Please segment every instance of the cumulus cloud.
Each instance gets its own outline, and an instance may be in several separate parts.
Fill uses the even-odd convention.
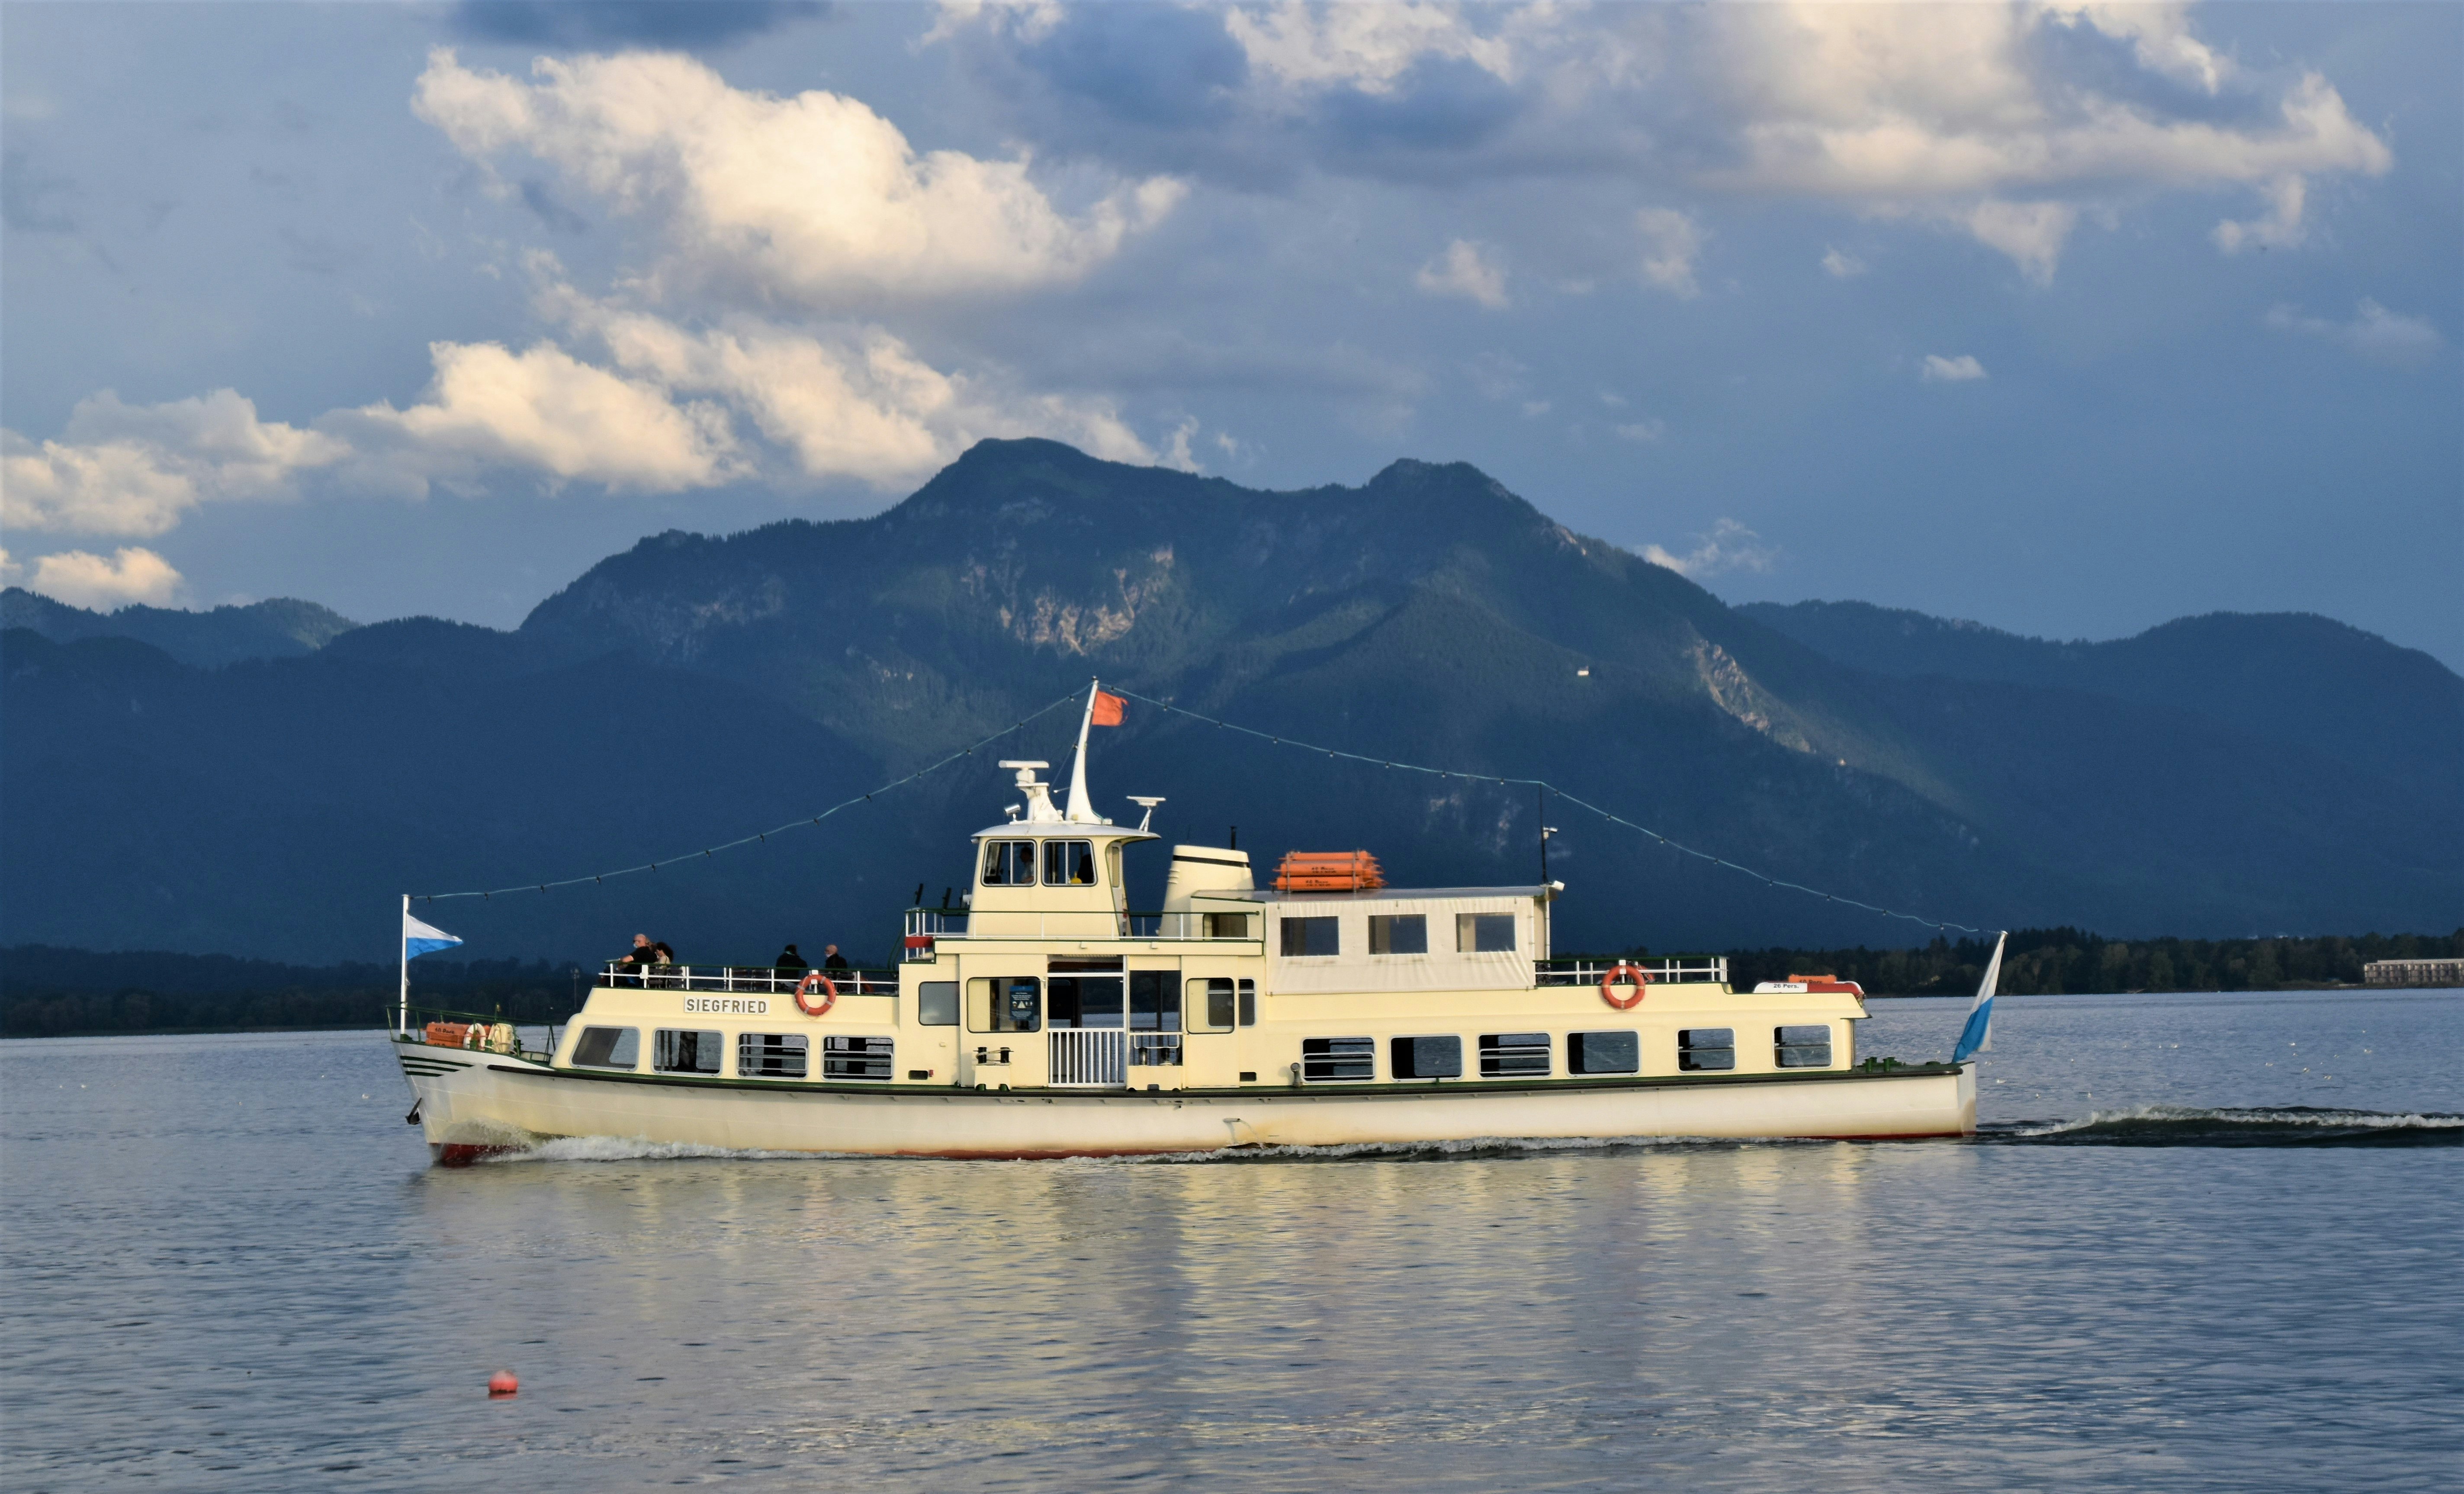
[[[2433,359],[2444,346],[2444,338],[2427,319],[2393,313],[2373,300],[2363,299],[2351,321],[2336,322],[2308,315],[2290,305],[2277,305],[2267,314],[2266,323],[2274,328],[2324,339],[2367,361],[2395,368],[2418,367]]]
[[[1639,211],[1635,218],[1643,248],[1639,271],[1645,282],[1683,299],[1691,299],[1699,293],[1692,265],[1705,235],[1691,216],[1684,212],[1665,208],[1649,208]]]
[[[465,478],[485,467],[510,467],[601,484],[612,490],[672,491],[712,485],[745,474],[725,413],[709,403],[678,403],[662,388],[585,364],[547,342],[517,353],[497,345],[430,344],[434,376],[427,399],[401,411],[382,402],[335,418],[380,456],[375,464],[421,486],[429,476]]]
[[[1722,518],[1708,534],[1696,534],[1697,547],[1680,556],[1656,544],[1641,546],[1638,552],[1648,561],[1694,579],[1735,570],[1768,572],[1777,556],[1776,548],[1764,545],[1756,531],[1732,519]]]
[[[207,395],[148,406],[130,406],[107,390],[78,402],[59,438],[35,442],[12,431],[0,431],[0,524],[11,529],[143,537],[164,534],[199,502],[221,500],[275,499],[292,496],[297,474],[335,463],[349,454],[348,444],[322,433],[258,419],[253,402],[227,388]]]
[[[1950,357],[1929,353],[1923,361],[1920,378],[1925,382],[1962,382],[1983,380],[1990,376],[1977,358],[1966,354]]]
[[[1507,306],[1506,273],[1478,244],[1456,238],[1441,256],[1423,266],[1416,275],[1416,284],[1424,294],[1462,296],[1492,310]]]
[[[1806,3],[1692,7],[1281,4],[1186,11],[1185,28],[1217,27],[1241,52],[1235,68],[1207,76],[1205,109],[1155,110],[1181,62],[1133,46],[1125,7],[1034,8],[1038,43],[1023,47],[1013,10],[947,16],[936,34],[962,46],[1006,103],[1033,113],[1036,129],[1104,157],[1127,148],[1166,171],[1215,172],[1244,187],[1302,167],[1419,182],[1587,174],[1644,192],[1815,199],[1859,215],[1957,231],[2008,256],[2035,282],[2051,279],[2079,221],[2110,221],[2131,204],[2164,192],[2251,192],[2261,212],[2227,217],[2212,235],[2223,250],[2300,242],[2311,187],[2323,175],[2385,173],[2393,157],[2320,73],[2243,68],[2199,37],[2188,5],[2022,0],[1952,6]],[[1539,246],[1510,245],[1539,263]]]
[[[652,285],[728,281],[760,296],[833,309],[869,299],[1010,291],[1072,282],[1166,216],[1185,194],[1182,183],[1164,175],[1119,185],[1080,215],[1064,213],[1029,177],[1027,160],[982,160],[956,150],[917,151],[899,129],[858,100],[814,89],[788,99],[732,87],[704,62],[677,54],[640,53],[535,61],[533,81],[464,67],[450,49],[435,50],[418,81],[412,107],[468,157],[483,164],[518,150],[555,167],[570,184],[664,226],[671,251]]]
[[[1286,0],[1271,7],[1232,7],[1223,12],[1223,27],[1243,50],[1253,72],[1284,85],[1306,87],[1349,86],[1368,95],[1390,95],[1406,73],[1426,59],[1460,60],[1508,82],[1514,78],[1517,50],[1510,34],[1481,33],[1459,6],[1423,3],[1312,6],[1298,0]]]
[[[119,547],[109,558],[78,549],[38,557],[26,583],[28,589],[74,606],[100,611],[137,603],[162,605],[177,595],[183,580],[179,572],[159,555],[143,547]],[[11,562],[0,567],[12,579],[22,569]],[[6,563],[6,551],[0,551],[0,563]]]
[[[814,479],[850,478],[886,489],[928,475],[982,437],[1038,435],[1066,440],[1107,459],[1152,463],[1155,454],[1125,423],[1111,401],[1020,390],[995,373],[944,373],[883,327],[858,324],[796,329],[743,317],[697,330],[651,313],[595,300],[560,281],[541,292],[541,310],[604,346],[615,368],[631,379],[674,394],[711,396],[744,413],[764,437],[792,454],[802,474]]]

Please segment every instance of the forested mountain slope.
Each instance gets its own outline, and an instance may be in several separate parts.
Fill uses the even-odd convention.
[[[197,671],[131,645],[9,637],[0,940],[227,950],[297,959],[361,957],[388,925],[390,893],[449,881],[486,887],[629,863],[772,825],[902,773],[1084,686],[1089,677],[1288,737],[1463,773],[1539,777],[1702,848],[1847,895],[1979,926],[2067,923],[2132,936],[2450,926],[2464,899],[2464,814],[2401,788],[2388,764],[2184,697],[2087,680],[1866,667],[1602,542],[1573,534],[1472,468],[1399,461],[1364,485],[1271,494],[1177,473],[1102,462],[1048,441],[984,442],[902,504],[869,520],[781,524],[727,538],[661,534],[594,567],[510,635],[428,622],[353,630],[311,657]],[[934,779],[783,841],[578,891],[439,906],[433,916],[505,956],[609,946],[647,922],[693,956],[757,960],[798,934],[885,954],[906,898],[965,880],[964,839],[1010,800],[992,757],[1045,757],[1064,774],[1074,712],[1060,709]],[[1169,838],[1218,841],[1234,822],[1247,849],[1372,847],[1401,881],[1457,884],[1533,881],[1540,805],[1529,791],[1345,763],[1244,738],[1134,702],[1124,728],[1098,734],[1092,782],[1108,812],[1131,792],[1168,794],[1155,824]],[[1754,883],[1551,802],[1561,948],[1903,942],[1912,927]],[[2280,674],[2261,636],[2235,667]],[[1141,887],[1158,897],[1162,857],[1150,849]]]

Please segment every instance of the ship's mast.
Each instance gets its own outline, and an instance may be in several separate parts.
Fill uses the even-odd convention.
[[[1099,681],[1091,680],[1079,733],[1067,805],[1064,818],[1070,823],[1100,823],[1099,817],[1093,814],[1087,785],[1087,754],[1091,721]]]

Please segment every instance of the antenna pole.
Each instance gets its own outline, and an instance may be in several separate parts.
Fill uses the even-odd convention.
[[[1549,882],[1548,845],[1550,831],[1546,824],[1546,788],[1544,784],[1536,789],[1536,797],[1538,812],[1537,825],[1539,836],[1540,881],[1544,887]]]
[[[397,1033],[407,1034],[407,931],[409,896],[405,893],[401,903],[402,925],[398,929],[398,965],[400,976]]]

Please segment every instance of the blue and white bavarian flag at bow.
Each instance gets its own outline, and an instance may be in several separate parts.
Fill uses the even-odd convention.
[[[1998,982],[1998,975],[2007,938],[2006,931],[2000,934],[1964,1028],[1957,1042],[1951,1059],[1954,1064],[1965,1062],[1979,1051],[1991,1051],[1991,1027],[1992,1003]]]
[[[464,941],[413,918],[406,911],[403,917],[404,959],[407,959],[461,945]]]

